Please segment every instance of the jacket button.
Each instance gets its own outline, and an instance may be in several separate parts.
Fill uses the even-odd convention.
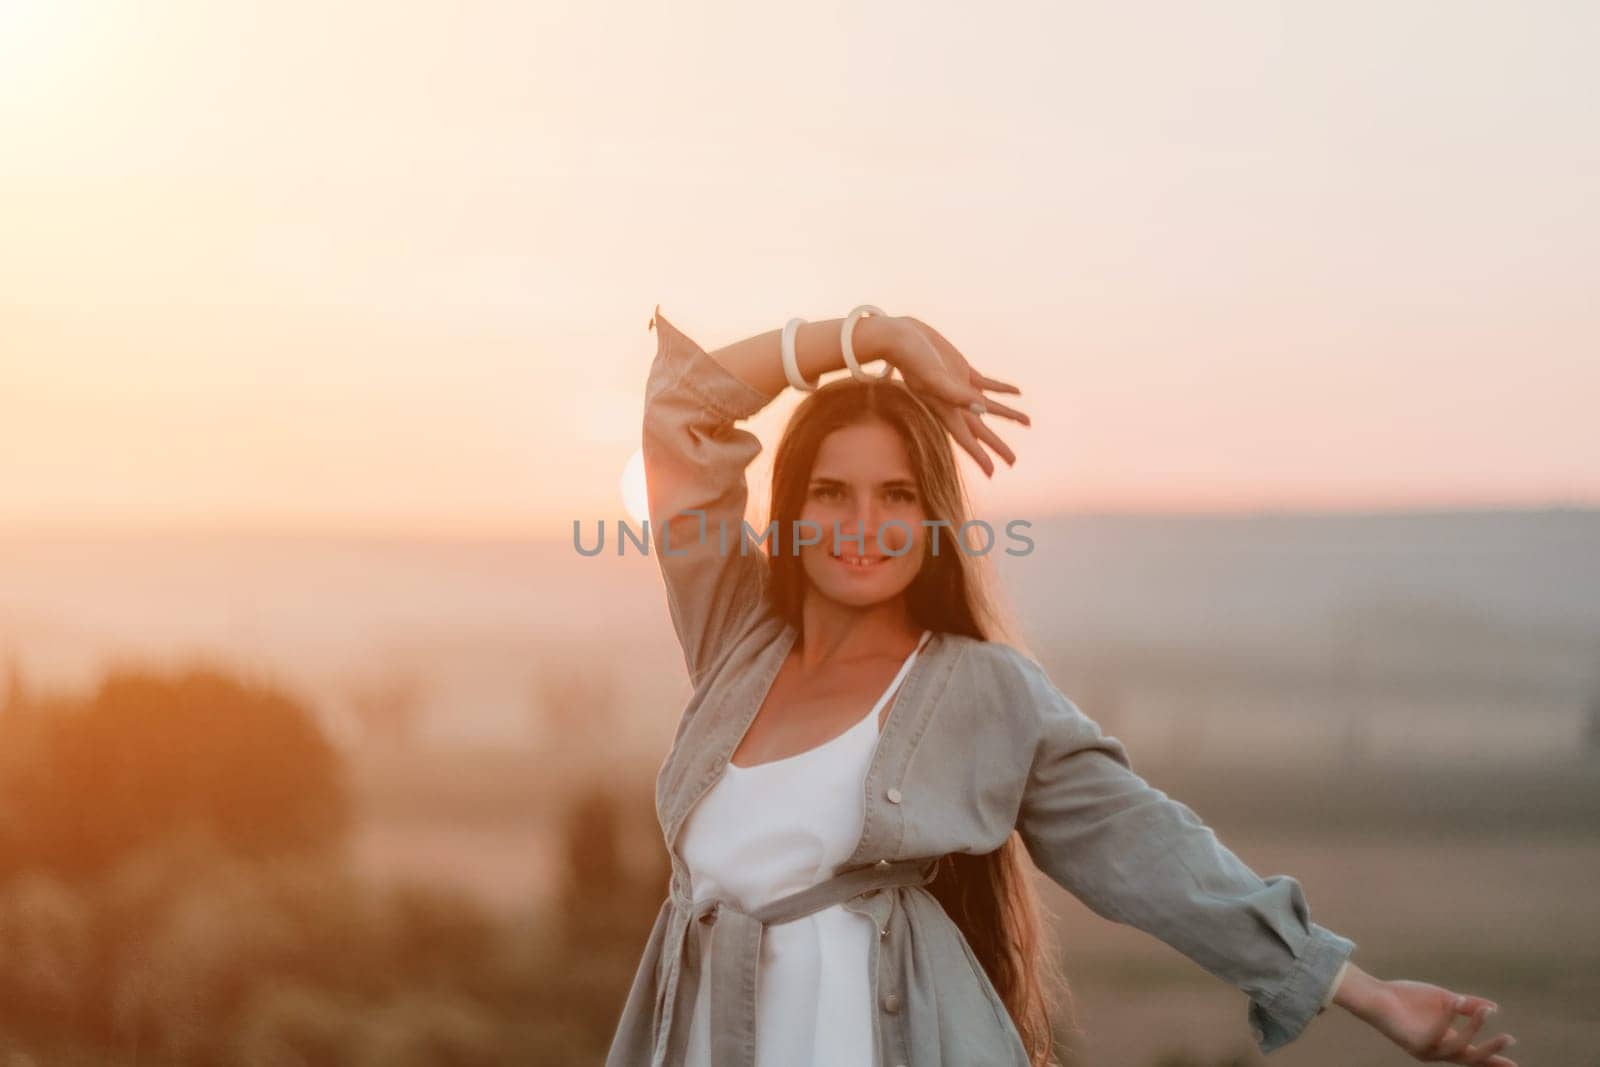
[[[886,939],[889,932],[887,926],[879,930],[880,939]]]
[[[889,993],[882,998],[882,1006],[885,1011],[889,1013],[895,1013],[899,1011],[901,1004],[900,998],[895,993]]]
[[[902,799],[901,791],[898,788],[892,787],[886,791],[886,798],[892,803],[900,803]]]

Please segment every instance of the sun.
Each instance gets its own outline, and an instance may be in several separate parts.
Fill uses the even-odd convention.
[[[26,66],[41,67],[50,59],[62,33],[65,20],[52,11],[48,0],[0,0],[0,86],[19,76]]]
[[[642,450],[636,449],[625,464],[620,480],[620,489],[624,509],[635,523],[642,524],[648,517],[648,498]]]

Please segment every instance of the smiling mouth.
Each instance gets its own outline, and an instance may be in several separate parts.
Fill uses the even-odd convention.
[[[833,559],[847,567],[857,570],[869,570],[884,562],[887,557],[883,556],[867,556],[834,554]]]

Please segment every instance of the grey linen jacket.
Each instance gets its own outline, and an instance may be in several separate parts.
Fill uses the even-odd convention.
[[[837,877],[777,906],[748,915],[727,902],[697,909],[678,840],[686,817],[721,775],[799,635],[769,605],[765,551],[745,533],[746,469],[762,445],[738,423],[774,400],[738,378],[656,312],[658,349],[648,378],[643,431],[651,536],[693,689],[656,782],[656,807],[673,873],[612,1039],[607,1067],[679,1067],[697,984],[712,982],[713,1067],[750,1067],[754,1057],[754,999],[762,928],[833,902],[871,918],[879,929],[871,963],[878,1067],[1027,1067],[1018,1032],[962,934],[925,885],[933,860],[949,852],[986,853],[999,848],[1015,828],[1036,866],[1100,916],[1147,931],[1249,996],[1247,1020],[1258,1049],[1267,1054],[1297,1038],[1317,1013],[1355,942],[1311,921],[1300,883],[1287,875],[1257,876],[1195,814],[1135,773],[1124,746],[1064,696],[1035,661],[1008,644],[937,632],[912,664],[876,745],[863,788],[864,824],[859,843]],[[711,922],[710,959],[701,959],[689,923]]]

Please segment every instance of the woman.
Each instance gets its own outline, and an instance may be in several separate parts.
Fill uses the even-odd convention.
[[[658,351],[648,380],[643,435],[652,537],[694,691],[657,778],[656,802],[673,873],[610,1048],[609,1067],[776,1067],[781,1064],[1038,1067],[1053,1062],[1045,979],[1049,970],[1022,854],[1100,915],[1150,932],[1248,995],[1252,1037],[1264,1054],[1293,1041],[1330,1002],[1349,1009],[1420,1060],[1507,1067],[1508,1033],[1472,1045],[1494,1003],[1421,982],[1378,980],[1349,961],[1355,943],[1311,921],[1300,885],[1290,876],[1258,877],[1191,810],[1135,775],[1124,747],[1060,693],[1033,659],[1001,639],[970,569],[985,539],[953,536],[967,519],[950,436],[992,477],[990,449],[1012,464],[1015,456],[983,418],[988,413],[1029,425],[1027,416],[984,394],[1020,391],[977,373],[941,334],[915,319],[875,315],[803,324],[787,336],[775,329],[708,354],[656,311]],[[761,444],[737,423],[766,407],[789,383],[811,391],[788,423],[774,461],[771,525],[762,533],[745,525],[746,469]],[[847,367],[846,325],[854,361],[882,360],[904,379],[867,380],[857,361],[850,378],[816,387],[818,376]]]

